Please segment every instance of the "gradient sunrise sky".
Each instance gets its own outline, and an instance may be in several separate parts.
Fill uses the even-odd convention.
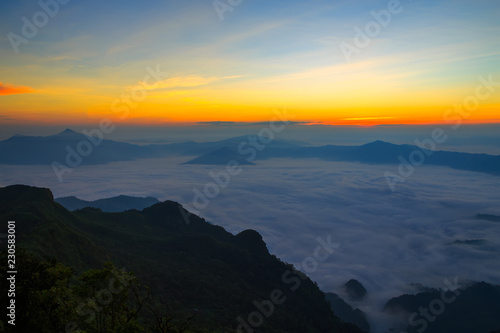
[[[369,12],[386,10],[392,1],[370,1],[334,0],[292,1],[232,0],[223,15],[214,8],[213,0],[79,1],[60,0],[57,12],[44,23],[38,1],[1,1],[0,6],[0,119],[1,124],[89,124],[105,117],[129,124],[168,124],[216,121],[252,122],[269,120],[275,107],[285,106],[295,114],[295,121],[330,124],[414,124],[443,122],[444,112],[473,94],[481,76],[500,83],[500,1],[428,0],[400,1],[401,12],[392,14],[390,23],[374,33],[369,42],[347,60],[340,46],[348,44],[355,46],[355,27],[362,29],[375,18]],[[500,85],[464,122],[500,122]],[[151,77],[146,90],[139,89],[149,71],[157,68],[167,74],[157,83]],[[35,17],[41,25],[33,36],[23,36],[24,16],[31,24]],[[126,104],[123,98],[131,97],[134,88],[144,99]],[[116,111],[121,107],[127,107],[127,116]],[[13,36],[28,37],[21,42]]]

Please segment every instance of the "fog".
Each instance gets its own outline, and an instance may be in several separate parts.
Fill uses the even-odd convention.
[[[356,163],[330,162],[317,160],[277,159],[258,161],[256,166],[242,166],[241,173],[231,176],[229,184],[225,187],[203,207],[193,201],[195,188],[203,192],[206,184],[214,181],[209,173],[223,171],[226,166],[178,165],[190,158],[149,159],[132,162],[120,162],[99,166],[83,166],[76,169],[60,183],[49,166],[0,166],[0,185],[4,186],[18,183],[51,188],[55,197],[74,195],[85,200],[93,200],[117,195],[154,196],[161,200],[173,200],[179,202],[208,220],[234,233],[247,229],[255,229],[262,234],[270,252],[287,262],[302,267],[305,259],[313,256],[320,236],[325,241],[329,235],[332,243],[339,244],[326,260],[308,268],[307,273],[325,291],[340,292],[339,286],[354,277],[367,288],[369,295],[367,302],[357,305],[369,313],[374,331],[381,331],[383,324],[376,321],[382,318],[378,313],[386,300],[409,290],[407,283],[418,282],[433,287],[444,288],[443,279],[474,280],[500,284],[500,223],[476,220],[474,216],[479,213],[500,215],[500,177],[439,167],[425,166],[418,167],[414,174],[392,192],[384,179],[385,170],[394,172],[395,165],[365,165]],[[485,243],[478,245],[452,244],[455,240],[482,239]]]
[[[301,123],[290,123],[283,132],[279,134],[280,139],[291,140],[296,140],[314,145],[334,144],[339,145],[359,145],[379,140],[397,144],[415,144],[415,139],[423,140],[430,137],[433,130],[438,127],[443,129],[448,136],[447,140],[437,148],[443,150],[477,153],[484,153],[500,155],[500,128],[499,124],[481,125],[464,125],[455,130],[447,125],[383,125],[368,127],[343,125],[342,126],[305,125]],[[117,125],[113,132],[106,134],[105,138],[118,141],[126,141],[137,144],[160,143],[170,143],[192,141],[204,142],[209,141],[217,141],[244,135],[257,134],[259,130],[270,125],[266,123],[222,123],[217,122],[200,124],[196,126],[135,126]],[[37,136],[56,134],[69,127],[78,132],[95,129],[98,125],[46,126],[8,126],[0,124],[0,141],[17,134]]]

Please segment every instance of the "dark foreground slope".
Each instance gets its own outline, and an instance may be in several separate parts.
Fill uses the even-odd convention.
[[[16,236],[18,245],[41,256],[52,256],[78,271],[99,267],[106,261],[111,261],[118,267],[134,272],[141,282],[150,286],[152,293],[171,316],[183,319],[194,317],[191,321],[191,327],[221,332],[234,332],[240,327],[239,332],[252,332],[252,327],[248,323],[249,318],[258,328],[258,332],[360,332],[354,326],[342,323],[331,311],[324,295],[313,282],[269,253],[260,235],[256,231],[246,230],[235,236],[225,231],[222,227],[211,225],[201,218],[185,212],[179,204],[169,201],[157,204],[141,211],[133,210],[120,213],[105,213],[97,209],[84,209],[71,213],[54,201],[50,190],[23,186],[11,186],[0,189],[0,220],[16,220]],[[6,233],[6,223],[2,223],[0,233]],[[277,301],[271,305],[269,298]]]

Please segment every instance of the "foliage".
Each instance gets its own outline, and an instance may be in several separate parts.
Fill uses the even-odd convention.
[[[25,276],[26,284],[38,273],[53,279],[45,285],[33,285],[40,295],[47,294],[45,300],[59,305],[39,312],[46,318],[39,318],[48,332],[61,332],[53,329],[72,321],[78,322],[78,328],[87,332],[140,332],[142,326],[150,332],[234,332],[238,325],[237,317],[245,319],[258,308],[254,304],[269,300],[272,290],[280,290],[286,300],[283,304],[276,304],[271,315],[266,317],[258,331],[264,332],[360,332],[357,328],[341,322],[332,312],[323,294],[311,280],[269,253],[260,235],[256,231],[247,230],[235,236],[195,215],[191,215],[185,220],[179,204],[169,201],[157,204],[142,211],[132,210],[120,213],[107,213],[94,209],[84,209],[71,213],[58,204],[44,191],[26,188],[32,195],[27,203],[14,199],[23,190],[16,187],[14,193],[7,188],[0,189],[0,203],[6,200],[8,204],[0,205],[0,219],[16,220],[21,232],[17,232],[18,244],[42,257],[55,257],[65,265],[74,269],[77,275],[64,275],[63,265],[33,262],[25,264],[26,274],[31,269],[34,273]],[[109,280],[119,274],[133,279],[122,292],[112,293],[113,301],[103,307],[100,301],[106,304],[109,293],[99,291],[109,289]],[[125,267],[136,274],[115,269],[104,261],[111,261],[118,267]],[[28,228],[25,224],[25,216],[33,216]],[[139,281],[150,286],[151,293]],[[287,274],[288,280],[283,279],[283,274]],[[56,272],[60,279],[53,277]]]

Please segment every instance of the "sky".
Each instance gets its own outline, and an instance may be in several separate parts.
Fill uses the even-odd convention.
[[[295,116],[294,121],[326,125],[428,124],[448,122],[457,117],[470,124],[500,122],[500,5],[499,1],[427,0],[381,1],[301,1],[221,0],[147,1],[44,0],[39,1],[1,1],[0,7],[0,125],[12,127],[27,126],[86,126],[107,118],[127,126],[187,125],[208,122],[255,122],[270,121],[275,107],[287,107]],[[465,103],[472,103],[468,112],[463,111]]]
[[[317,144],[364,144],[378,139],[404,145],[430,138],[435,128],[444,128],[449,138],[439,149],[500,154],[500,0],[308,0],[181,0],[107,1],[85,0],[0,1],[0,141],[18,133],[32,135],[51,135],[70,127],[76,130],[99,128],[100,121],[110,119],[117,128],[105,138],[138,143],[164,143],[184,141],[215,141],[246,134],[256,134],[276,116],[276,110],[287,110],[293,121],[278,138]],[[250,228],[260,231],[273,254],[297,266],[314,251],[317,237],[331,234],[342,247],[310,275],[324,291],[338,291],[339,286],[352,277],[359,279],[374,297],[364,310],[379,309],[383,301],[404,291],[405,284],[414,281],[441,288],[443,278],[475,279],[498,283],[500,278],[498,256],[500,249],[498,225],[473,219],[476,213],[500,215],[498,201],[499,177],[424,165],[395,192],[391,192],[383,176],[388,167],[308,160],[272,160],[247,168],[199,214],[232,232]],[[211,181],[209,166],[178,166],[187,160],[150,159],[76,168],[66,182],[58,182],[50,165],[38,166],[0,165],[0,186],[20,183],[51,188],[55,196],[73,195],[89,200],[125,194],[177,201],[189,207],[193,199],[193,190]],[[480,245],[458,245],[453,242],[475,239],[483,240]]]

